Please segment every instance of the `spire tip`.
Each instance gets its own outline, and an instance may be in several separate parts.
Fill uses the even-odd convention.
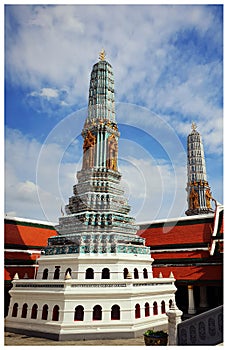
[[[197,126],[195,122],[192,122],[191,128],[192,126],[192,131],[196,131],[197,127]]]
[[[102,61],[104,61],[106,57],[106,53],[104,49],[102,49],[99,54],[99,59]]]

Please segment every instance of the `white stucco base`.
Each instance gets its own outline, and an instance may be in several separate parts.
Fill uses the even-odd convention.
[[[13,286],[10,292],[11,298],[9,312],[6,321],[6,330],[29,335],[43,337],[58,340],[130,338],[139,336],[148,328],[168,329],[168,321],[166,313],[170,306],[170,301],[174,299],[174,294],[176,290],[174,278],[153,278],[151,263],[152,259],[147,256],[132,256],[120,254],[114,256],[92,257],[59,256],[41,257],[39,263],[39,271],[36,279],[32,280],[27,279],[13,280]],[[60,270],[65,272],[67,268],[71,268],[71,276],[67,279],[63,272],[58,279],[52,279],[56,265],[60,266]],[[83,309],[83,320],[75,320],[75,308],[80,305]],[[94,268],[94,279],[85,279],[85,273],[87,266]],[[97,304],[101,309],[101,320],[94,320],[93,310]],[[120,311],[118,319],[112,319],[111,310],[114,305],[118,305]],[[110,269],[110,279],[101,279],[101,272],[104,267]],[[48,266],[50,279],[42,279],[42,271]],[[59,309],[58,320],[53,320],[53,309],[57,304]],[[44,305],[48,305],[48,312],[47,319],[42,319],[42,312]],[[124,278],[123,273],[123,268],[127,268],[132,277]],[[32,309],[35,303],[37,307],[36,317],[32,318]],[[26,316],[22,316],[22,311],[25,304],[27,308]],[[143,271],[146,267],[148,271],[148,277],[143,276]],[[139,274],[134,279],[134,270],[136,266]],[[16,315],[12,312],[16,303],[17,311]],[[154,302],[157,306],[158,311],[154,312]]]
[[[135,338],[141,336],[148,329],[158,329],[167,330],[167,317],[159,317],[155,322],[151,322],[151,320],[142,324],[134,324],[130,323],[123,325],[102,325],[90,326],[92,325],[85,326],[75,329],[75,327],[65,325],[64,329],[61,329],[61,327],[53,327],[53,325],[47,324],[44,326],[34,327],[33,325],[23,324],[20,325],[21,328],[18,328],[18,323],[11,323],[9,328],[6,324],[6,331],[12,332],[20,334],[24,334],[29,336],[38,337],[61,341],[68,340],[81,340],[104,339],[122,339]]]

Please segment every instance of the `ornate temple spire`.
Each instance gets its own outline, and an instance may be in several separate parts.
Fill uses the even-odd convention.
[[[207,214],[215,211],[211,207],[211,201],[212,197],[209,185],[207,181],[206,167],[204,153],[203,145],[202,141],[201,136],[197,130],[197,125],[194,123],[192,123],[192,130],[187,139],[187,151],[188,155],[187,161],[188,181],[186,191],[187,189],[187,193],[188,209],[185,213],[189,216],[190,215]]]
[[[106,60],[106,54],[103,48],[99,55],[99,61],[93,67],[91,74],[89,91],[88,112],[88,116],[85,123],[94,122],[108,120],[115,123],[115,109],[114,86],[114,78],[113,74],[112,67]]]
[[[120,135],[117,124],[115,120],[114,95],[114,79],[111,65],[105,59],[104,49],[100,54],[100,61],[95,64],[92,69],[89,91],[89,101],[88,116],[86,120],[81,134],[84,140],[83,145],[83,156],[82,169],[77,172],[78,183],[73,188],[73,196],[69,198],[69,204],[65,206],[66,215],[60,219],[60,222],[67,222],[68,216],[74,214],[74,219],[78,221],[75,230],[80,229],[87,232],[95,230],[98,231],[110,230],[114,226],[122,231],[127,232],[135,233],[137,229],[134,224],[134,219],[128,215],[130,210],[127,200],[124,196],[124,192],[120,185],[121,175],[118,170],[118,140]],[[66,234],[66,227],[64,231]]]
[[[100,61],[94,64],[91,74],[89,91],[88,114],[82,133],[84,139],[83,152],[83,170],[95,168],[98,169],[109,169],[117,171],[118,145],[119,131],[115,119],[115,109],[114,86],[114,79],[112,67],[105,59],[105,52],[103,48],[99,55]]]

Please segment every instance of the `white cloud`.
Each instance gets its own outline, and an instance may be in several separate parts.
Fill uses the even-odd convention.
[[[6,129],[6,139],[5,186],[5,210],[7,214],[13,213],[17,216],[28,217],[32,218],[45,219],[56,222],[60,213],[60,208],[71,194],[74,179],[76,164],[72,163],[68,163],[64,160],[66,149],[55,143],[43,145],[33,139],[31,140],[27,137],[16,130]],[[42,150],[42,160],[39,156]],[[39,176],[37,179],[37,173]]]
[[[46,97],[48,99],[53,98],[57,98],[59,95],[59,93],[57,89],[49,88],[43,88],[38,92],[34,91],[29,94],[32,96],[37,96]]]
[[[35,90],[27,94],[25,100],[26,105],[30,107],[37,112],[45,113],[46,116],[50,115],[51,116],[53,115],[53,111],[57,112],[57,108],[59,110],[59,114],[62,116],[63,110],[65,114],[68,106],[69,108],[69,104],[67,103],[68,93],[67,89],[57,89],[48,87],[44,87],[37,91]]]
[[[19,198],[19,199],[22,203],[25,201],[29,201],[33,202],[34,200],[32,199],[36,196],[37,192],[36,194],[37,189],[36,185],[32,182],[27,180],[23,183],[21,183],[17,184],[17,194]]]
[[[185,189],[186,185],[186,168],[182,165],[176,166],[173,168],[171,164],[163,160],[149,158],[141,159],[129,157],[120,168],[123,175],[123,179],[122,181],[128,195],[129,201],[132,206],[132,213],[136,218],[137,221],[150,220],[161,218],[183,216],[186,209],[186,193]]]
[[[69,16],[69,10],[68,6],[47,7],[41,6],[42,7],[37,7],[33,14],[32,18],[26,18],[27,20],[25,24],[30,28],[31,26],[35,26],[38,28],[44,28],[53,31],[57,34],[63,31],[67,31],[71,33],[84,32],[84,25],[74,13],[73,16]]]

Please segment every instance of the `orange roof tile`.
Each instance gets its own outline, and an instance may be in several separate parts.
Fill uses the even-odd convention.
[[[23,246],[36,247],[44,247],[47,245],[47,241],[49,237],[57,235],[56,231],[52,229],[48,228],[25,225],[13,224],[5,223],[5,244],[19,245]]]
[[[146,239],[146,245],[153,247],[161,245],[168,245],[196,243],[209,243],[210,241],[212,230],[213,228],[211,223],[202,223],[200,224],[175,226],[167,228],[159,227],[150,227],[144,230],[139,230],[137,234]]]

